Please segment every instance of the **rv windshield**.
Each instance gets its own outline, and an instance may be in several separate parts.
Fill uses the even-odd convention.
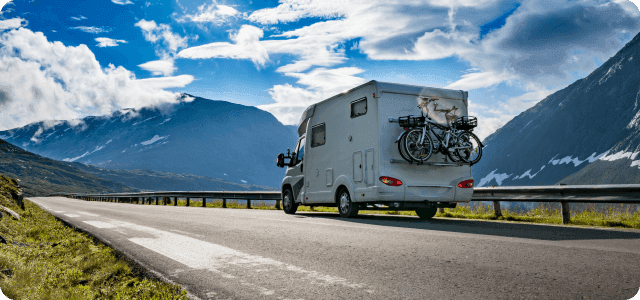
[[[298,148],[296,152],[297,154],[297,162],[299,162],[303,160],[304,150],[304,146],[306,138],[304,136],[300,141],[299,146],[299,150]]]

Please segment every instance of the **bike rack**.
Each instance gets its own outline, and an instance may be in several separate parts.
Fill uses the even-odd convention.
[[[424,162],[419,165],[438,166],[458,166],[469,165],[469,163],[455,162],[446,163],[436,162]],[[392,159],[390,159],[390,163],[409,164],[411,164],[410,163],[404,160]]]

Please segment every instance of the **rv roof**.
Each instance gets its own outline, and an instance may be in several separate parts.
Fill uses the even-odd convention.
[[[378,93],[386,92],[389,93],[403,94],[421,96],[428,96],[446,99],[459,100],[466,101],[468,93],[461,90],[453,90],[411,85],[383,82],[373,80],[334,96],[312,105],[308,107],[302,115],[298,126],[300,131],[300,125],[307,119],[313,116],[315,106],[331,100],[335,98],[367,86],[370,85],[374,85]]]

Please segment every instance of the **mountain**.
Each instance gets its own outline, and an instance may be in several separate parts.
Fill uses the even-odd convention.
[[[294,147],[297,137],[289,127],[283,125],[271,114],[253,107],[222,101],[215,101],[184,94],[180,103],[140,109],[125,109],[106,116],[94,116],[70,122],[41,122],[10,130],[0,132],[0,137],[27,150],[52,159],[89,164],[102,168],[134,170],[139,169],[218,178],[235,183],[279,187],[285,172],[274,163],[277,154]]]
[[[177,174],[157,171],[141,170],[106,169],[90,165],[75,162],[66,164],[101,178],[121,183],[134,188],[147,191],[251,191],[280,190],[273,187],[234,183],[220,179],[208,177],[185,174]]]
[[[483,141],[485,145],[481,161],[472,168],[478,186],[499,185],[552,185],[560,182],[576,184],[599,183],[638,183],[640,161],[636,160],[640,147],[640,35],[637,35],[615,55],[588,76],[549,96],[517,116]]]
[[[113,192],[132,192],[136,189],[129,188],[123,184],[98,177],[68,165],[67,163],[60,162],[31,153],[8,143],[0,138],[0,174],[17,179],[22,187],[24,192],[25,196],[41,196],[56,192],[82,193]]]

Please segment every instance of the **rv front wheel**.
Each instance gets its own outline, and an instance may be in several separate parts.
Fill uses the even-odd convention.
[[[291,189],[287,189],[284,191],[283,198],[283,209],[286,214],[295,214],[295,211],[296,213],[298,207],[298,203],[295,203]]]
[[[432,208],[415,209],[416,213],[420,219],[427,220],[432,219],[435,215],[437,211],[437,207],[430,207]]]
[[[338,206],[341,217],[350,218],[348,217],[353,217],[357,216],[358,212],[358,208],[356,204],[352,202],[348,191],[345,187],[339,193]]]

